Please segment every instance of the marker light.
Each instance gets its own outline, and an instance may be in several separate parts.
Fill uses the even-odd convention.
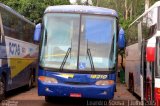
[[[101,86],[111,85],[114,84],[114,80],[100,80],[98,81],[94,84]]]
[[[49,77],[41,76],[39,76],[38,79],[43,82],[56,84],[57,83],[58,83],[57,79]]]

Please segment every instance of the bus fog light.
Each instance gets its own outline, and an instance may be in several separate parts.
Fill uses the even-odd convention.
[[[114,80],[100,80],[98,81],[94,84],[101,86],[109,85],[113,85],[114,84]]]
[[[40,75],[38,79],[43,82],[47,83],[51,83],[55,84],[58,83],[57,79],[49,77],[41,76]]]
[[[107,95],[107,91],[104,91],[100,94]]]
[[[49,88],[45,88],[45,91],[50,92],[54,92],[49,89]]]

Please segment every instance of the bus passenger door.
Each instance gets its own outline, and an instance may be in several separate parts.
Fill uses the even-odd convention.
[[[160,37],[157,37],[156,40],[156,50],[154,51],[156,51],[155,55],[156,53],[155,60],[155,77],[154,80],[155,78],[154,82],[155,80],[154,92],[155,90],[154,94],[155,92],[155,98],[156,106],[159,106],[160,104]]]
[[[145,89],[144,88],[145,84],[144,86],[145,72],[145,67],[146,61],[145,63],[146,59],[145,61],[145,55],[146,43],[143,39],[142,41],[142,24],[143,23],[139,22],[138,27],[138,48],[140,52],[141,50],[140,55],[140,77],[139,75],[140,79],[140,87],[139,91],[140,89],[141,101],[145,100],[144,99],[144,91]]]
[[[144,39],[141,44],[141,61],[140,59],[141,63],[140,68],[140,73],[141,87],[141,101],[144,101],[145,100],[145,96],[146,88],[145,90],[146,86],[146,42]]]

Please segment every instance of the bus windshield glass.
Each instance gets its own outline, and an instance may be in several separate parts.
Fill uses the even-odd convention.
[[[60,13],[47,13],[44,17],[43,24],[44,24],[42,40],[42,47],[40,57],[40,65],[43,67],[58,69],[63,65],[63,69],[72,70],[77,70],[77,69],[85,71],[92,71],[91,65],[94,65],[94,70],[97,71],[107,71],[115,67],[116,47],[116,26],[116,19],[115,17],[96,15],[82,15],[78,14]]]

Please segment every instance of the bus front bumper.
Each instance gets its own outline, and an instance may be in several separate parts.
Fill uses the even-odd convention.
[[[76,97],[87,98],[104,99],[111,99],[114,97],[115,85],[116,87],[115,83],[112,85],[103,86],[91,85],[76,85],[62,84],[60,83],[56,84],[52,84],[44,83],[40,81],[38,81],[38,95],[41,96],[53,96],[70,97]]]

